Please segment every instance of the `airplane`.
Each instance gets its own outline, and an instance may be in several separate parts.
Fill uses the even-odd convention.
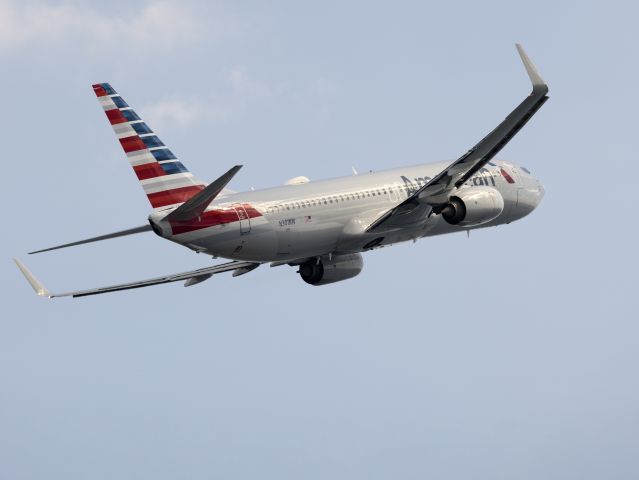
[[[195,285],[223,272],[232,272],[233,277],[243,275],[266,263],[273,267],[287,265],[295,267],[303,281],[315,287],[356,277],[363,269],[362,252],[429,236],[460,232],[506,224],[523,218],[538,206],[544,195],[543,185],[526,168],[494,158],[548,99],[548,87],[521,46],[515,45],[532,84],[532,92],[493,130],[457,160],[403,167],[313,182],[302,176],[287,181],[284,186],[243,192],[232,192],[225,188],[242,166],[238,164],[208,185],[196,178],[108,83],[94,84],[93,89],[153,209],[145,225],[32,252],[38,253],[150,231],[161,237],[199,253],[232,260],[226,263],[135,282],[64,293],[52,293],[16,258],[16,264],[38,295],[45,297],[80,297],[181,281],[187,286]]]

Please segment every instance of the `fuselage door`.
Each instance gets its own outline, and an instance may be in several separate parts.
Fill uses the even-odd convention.
[[[241,204],[234,204],[233,207],[236,212],[237,213],[240,225],[240,233],[241,235],[250,233],[251,228],[250,219],[243,205]]]

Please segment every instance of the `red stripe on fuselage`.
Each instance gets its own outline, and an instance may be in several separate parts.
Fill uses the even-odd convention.
[[[173,235],[185,233],[218,225],[231,223],[239,221],[238,212],[232,207],[227,207],[229,208],[206,211],[198,218],[187,221],[177,222],[170,222]],[[263,216],[260,212],[249,204],[243,204],[244,209],[249,219]]]
[[[182,203],[186,201],[205,187],[201,185],[195,185],[191,186],[185,187],[148,194],[147,196],[153,208],[156,208],[177,203]]]
[[[508,172],[507,172],[502,168],[501,167],[500,171],[502,175],[506,180],[507,182],[511,184],[515,183],[514,179],[510,176]]]
[[[127,153],[134,151],[138,151],[147,148],[143,141],[141,140],[139,136],[135,135],[135,136],[128,137],[119,139],[123,149]]]
[[[106,110],[105,113],[109,120],[112,125],[127,122],[127,120],[124,116],[119,109],[115,108],[117,109]]]
[[[160,176],[164,176],[167,174],[160,165],[156,162],[149,163],[135,166],[133,168],[139,180],[143,180]]]

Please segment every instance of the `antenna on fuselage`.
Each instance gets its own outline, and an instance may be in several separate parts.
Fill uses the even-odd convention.
[[[352,166],[352,170],[354,175],[358,175],[358,173],[354,166]]]

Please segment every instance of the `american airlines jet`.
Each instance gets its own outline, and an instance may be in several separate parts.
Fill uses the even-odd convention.
[[[322,285],[349,279],[359,274],[363,267],[362,252],[428,236],[467,231],[513,222],[529,214],[541,201],[545,190],[526,168],[494,158],[547,100],[548,88],[521,46],[516,46],[532,83],[532,92],[490,133],[454,162],[431,163],[320,181],[297,176],[280,187],[237,193],[224,188],[242,166],[235,166],[208,185],[196,178],[175,156],[117,92],[107,83],[93,85],[93,89],[153,209],[146,225],[32,252],[37,253],[149,231],[196,252],[232,260],[226,263],[177,274],[117,285],[65,293],[52,293],[16,258],[16,263],[37,294],[49,298],[67,296],[79,297],[180,281],[189,286],[202,282],[219,273],[232,271],[234,276],[243,275],[268,262],[271,267],[286,265],[297,267],[302,280],[311,285]]]

